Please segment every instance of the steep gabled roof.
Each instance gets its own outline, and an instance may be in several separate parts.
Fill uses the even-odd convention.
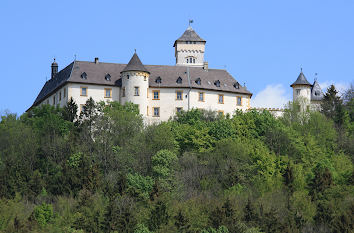
[[[49,95],[57,88],[62,85],[69,79],[75,62],[73,62],[59,72],[51,79],[47,81],[41,90],[34,102],[33,105],[37,105],[38,104]]]
[[[311,100],[315,100],[315,101],[317,100],[318,101],[323,99],[323,92],[318,82],[316,81],[318,80],[315,80],[311,90]]]
[[[252,95],[252,93],[244,86],[235,87],[237,82],[226,70],[220,69],[208,69],[208,72],[201,67],[172,66],[164,65],[147,65],[143,67],[150,71],[149,82],[149,87],[164,88],[192,88],[219,91]],[[47,81],[32,106],[36,106],[59,88],[67,83],[78,83],[121,87],[121,73],[128,65],[124,64],[99,62],[99,63],[84,61],[75,61],[62,70],[52,79]],[[186,72],[189,69],[191,84],[189,84]],[[218,87],[213,83],[218,80],[220,81],[220,87]],[[161,78],[161,82],[157,84],[156,80],[159,76]],[[182,80],[182,83],[177,83],[177,80],[180,76]],[[105,78],[108,73],[112,77],[108,80]],[[82,78],[82,73],[86,73],[86,78]],[[199,85],[197,81],[199,78],[201,81]]]
[[[133,71],[143,71],[149,73],[149,72],[144,66],[136,53],[136,51],[127,65],[123,70],[122,72]]]
[[[194,41],[199,42],[207,42],[199,36],[192,28],[192,27],[189,26],[185,32],[184,32],[182,36],[175,41],[174,46],[176,45],[176,42]]]
[[[304,75],[302,71],[301,72],[298,77],[296,81],[292,84],[289,86],[293,87],[295,85],[307,85],[312,86],[308,81]]]

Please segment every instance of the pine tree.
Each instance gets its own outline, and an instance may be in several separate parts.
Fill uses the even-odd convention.
[[[71,97],[68,103],[64,106],[63,111],[63,118],[68,121],[74,122],[77,117],[78,106],[77,105],[73,99],[72,97]]]
[[[337,126],[341,126],[344,124],[346,117],[346,112],[343,103],[342,99],[337,95],[338,91],[336,90],[334,85],[332,84],[327,90],[327,91],[324,96],[321,105],[321,111],[326,117],[331,119],[335,122]]]

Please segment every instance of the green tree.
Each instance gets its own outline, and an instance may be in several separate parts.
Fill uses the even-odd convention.
[[[150,230],[154,231],[160,229],[161,226],[167,224],[170,217],[168,213],[166,204],[165,203],[161,201],[157,201],[157,203],[156,203],[151,211],[150,216],[149,226]]]

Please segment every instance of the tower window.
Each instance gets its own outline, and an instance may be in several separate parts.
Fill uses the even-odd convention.
[[[130,77],[130,75],[127,75],[127,79],[131,78]]]
[[[63,93],[63,97],[66,98],[66,88],[64,88]]]
[[[59,92],[59,101],[61,101],[61,92]]]
[[[195,58],[193,58],[193,63],[195,63]]]
[[[125,90],[126,90],[124,86],[122,89],[122,97],[125,97],[126,93],[125,95]]]
[[[160,76],[156,78],[155,82],[160,84],[161,82],[162,84],[162,80]]]
[[[315,96],[319,96],[320,94],[320,92],[319,91],[315,91]]]
[[[140,94],[139,87],[134,87],[134,96],[139,96]]]
[[[179,76],[176,82],[178,84],[182,84],[182,78],[180,77]]]
[[[300,89],[296,89],[296,94],[299,95],[300,95]]]
[[[81,74],[81,78],[86,80],[87,79],[87,75],[86,72],[84,72]]]

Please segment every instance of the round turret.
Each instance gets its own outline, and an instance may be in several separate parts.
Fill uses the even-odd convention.
[[[121,73],[122,77],[122,88],[121,103],[124,104],[129,102],[139,105],[139,111],[143,116],[147,116],[148,99],[147,99],[149,83],[149,72],[144,66],[135,52],[133,56],[127,65]]]
[[[310,104],[311,98],[311,88],[312,86],[307,80],[301,69],[301,73],[299,75],[297,79],[294,83],[290,85],[293,89],[293,102],[297,101],[304,102],[305,102],[306,105]]]

